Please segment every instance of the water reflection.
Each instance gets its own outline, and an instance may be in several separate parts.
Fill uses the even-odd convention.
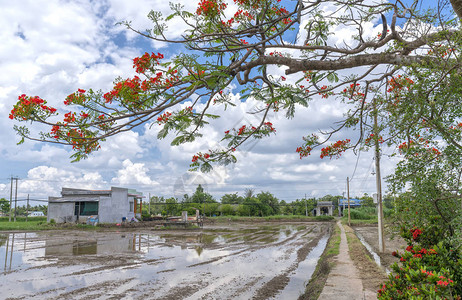
[[[391,270],[381,264],[381,259],[379,255],[373,250],[372,246],[367,243],[363,236],[357,231],[355,231],[355,233],[358,238],[365,247],[369,252],[372,256],[377,265],[385,270],[388,276],[391,272]]]
[[[57,256],[80,255],[95,255],[115,253],[121,253],[141,251],[141,234],[119,235],[113,235],[84,240],[76,239],[63,242],[62,240],[48,239],[45,242],[45,256]]]
[[[165,233],[109,232],[51,232],[4,234],[0,236],[0,258],[4,265],[3,272],[5,276],[0,286],[3,292],[14,298],[32,298],[39,294],[41,298],[73,298],[72,291],[82,291],[82,298],[96,298],[104,292],[110,297],[119,293],[124,294],[129,298],[139,298],[149,292],[150,298],[155,298],[157,294],[167,298],[222,298],[252,298],[255,292],[273,278],[289,270],[294,270],[291,274],[292,278],[283,295],[297,294],[304,289],[304,282],[310,278],[307,270],[316,265],[318,248],[322,248],[321,241],[304,262],[297,263],[298,269],[292,269],[297,260],[297,250],[317,235],[306,235],[319,225],[305,225],[245,226],[241,228],[237,226],[222,230],[182,231]],[[176,295],[177,290],[182,290],[186,294]]]

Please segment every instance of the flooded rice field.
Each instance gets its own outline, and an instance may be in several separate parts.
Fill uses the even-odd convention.
[[[187,231],[183,230],[157,231],[146,229],[111,231],[64,231],[21,233],[0,233],[0,261],[1,265],[0,288],[1,299],[213,299],[297,299],[304,289],[326,244],[331,227],[331,223],[259,223],[251,224],[208,225],[201,230]]]

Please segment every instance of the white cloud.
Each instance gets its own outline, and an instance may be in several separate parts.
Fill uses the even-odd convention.
[[[225,130],[260,121],[254,115],[245,114],[253,110],[258,103],[251,99],[241,103],[238,94],[232,95],[236,106],[225,111],[219,106],[210,107],[210,113],[223,115],[221,119],[209,121],[211,125],[203,129],[203,137],[190,144],[174,147],[170,146],[172,136],[160,141],[155,138],[160,127],[156,124],[149,130],[149,124],[140,129],[109,138],[102,145],[102,149],[86,160],[70,164],[70,148],[27,141],[22,145],[16,146],[17,139],[12,130],[13,122],[6,117],[20,94],[39,95],[49,101],[50,105],[63,109],[62,102],[65,96],[79,88],[109,90],[116,76],[125,78],[133,75],[132,58],[146,51],[157,51],[158,44],[138,43],[142,40],[120,27],[114,27],[115,21],[132,20],[134,27],[143,30],[153,25],[146,17],[150,9],[168,12],[168,2],[149,0],[125,1],[87,1],[32,0],[28,1],[11,1],[3,3],[0,18],[2,46],[0,50],[0,116],[0,126],[6,130],[0,131],[0,161],[3,180],[0,184],[0,198],[8,195],[9,183],[4,180],[12,174],[20,176],[20,192],[22,196],[29,193],[38,198],[59,195],[61,187],[106,188],[114,184],[166,196],[181,196],[183,192],[192,193],[200,182],[208,191],[218,197],[226,192],[242,192],[247,187],[273,192],[282,199],[293,200],[304,195],[320,195],[340,192],[344,187],[344,177],[351,175],[357,157],[349,153],[339,160],[320,160],[315,152],[309,159],[300,160],[295,150],[302,142],[301,137],[319,129],[325,129],[343,117],[346,108],[333,99],[314,100],[308,108],[298,108],[294,118],[288,121],[282,114],[271,113],[269,119],[277,129],[276,136],[252,143],[235,152],[239,160],[236,165],[217,166],[211,174],[187,173],[193,154],[222,146],[220,142]],[[184,26],[174,22],[169,28],[168,34],[175,39],[184,32]],[[371,159],[365,154],[360,161],[357,174],[366,173]],[[184,2],[188,10],[195,10],[197,1]],[[283,70],[273,67],[272,72],[282,75]],[[287,83],[296,80],[295,76],[288,76]],[[364,188],[358,184],[358,190]]]
[[[129,159],[125,159],[122,164],[124,169],[120,169],[117,173],[117,177],[113,178],[112,182],[117,184],[130,186],[131,185],[137,185],[142,184],[140,185],[150,186],[157,185],[157,182],[153,181],[146,173],[150,170],[144,166],[146,165],[142,163],[132,163]]]

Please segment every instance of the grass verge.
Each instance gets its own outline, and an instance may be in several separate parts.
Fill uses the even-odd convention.
[[[386,272],[378,266],[367,249],[365,247],[358,238],[351,227],[344,225],[345,230],[348,244],[351,259],[359,272],[360,277],[363,283],[363,288],[370,291],[375,293],[387,279]]]
[[[332,269],[334,263],[333,258],[339,254],[339,247],[341,239],[339,226],[334,225],[333,233],[332,234],[323,253],[319,259],[315,270],[311,278],[306,287],[303,295],[302,295],[297,299],[302,300],[314,300],[318,298],[322,291],[326,282],[331,269]]]
[[[359,226],[366,225],[364,226],[370,225],[377,224],[377,219],[370,219],[366,220],[356,219],[351,219],[350,222],[351,226]],[[341,221],[343,225],[347,225],[348,227],[348,218],[346,217],[342,217]]]

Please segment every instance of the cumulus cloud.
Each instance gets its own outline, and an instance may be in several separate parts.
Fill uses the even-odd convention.
[[[345,108],[334,99],[314,99],[308,108],[298,108],[295,117],[289,120],[281,113],[270,113],[269,118],[277,130],[276,136],[247,144],[235,152],[239,160],[236,165],[218,166],[209,174],[187,172],[192,156],[197,152],[224,146],[221,141],[224,131],[259,122],[257,116],[248,113],[258,105],[252,98],[242,102],[236,90],[230,90],[236,106],[223,111],[221,106],[210,107],[210,113],[224,115],[219,119],[210,121],[210,125],[203,130],[204,137],[186,145],[170,147],[172,136],[160,141],[155,138],[160,127],[148,124],[141,128],[110,138],[102,144],[103,148],[88,159],[77,163],[70,163],[71,149],[57,145],[29,142],[16,146],[18,139],[11,128],[13,124],[7,117],[0,118],[0,124],[5,130],[0,131],[0,164],[5,167],[1,169],[0,198],[9,194],[9,177],[12,173],[20,177],[20,192],[22,196],[29,193],[38,199],[58,195],[62,187],[104,189],[117,185],[165,196],[181,196],[185,193],[191,194],[200,183],[218,199],[223,193],[243,192],[246,187],[272,192],[281,199],[290,201],[305,196],[321,196],[328,193],[339,194],[344,188],[345,178],[351,175],[357,157],[350,153],[339,160],[320,160],[316,151],[309,159],[300,160],[294,149],[302,143],[301,136],[327,128],[342,118]],[[173,49],[157,49],[166,46],[147,42],[120,27],[113,27],[116,21],[131,20],[134,27],[143,30],[153,25],[146,16],[152,8],[165,13],[169,10],[167,2],[157,0],[115,1],[88,1],[33,0],[4,2],[0,15],[2,49],[0,53],[0,115],[7,116],[19,94],[39,95],[64,112],[62,102],[65,96],[79,88],[110,89],[116,76],[126,78],[133,75],[132,58],[146,51],[178,51]],[[357,170],[357,179],[365,177],[371,161],[371,156],[362,155]],[[184,26],[174,22],[169,28],[169,35],[175,38],[184,32]],[[183,2],[187,9],[194,11],[197,1]],[[367,187],[358,180],[358,190],[370,191],[374,187]],[[278,76],[284,71],[275,67],[270,70]],[[288,76],[288,82],[294,82],[295,77]],[[363,182],[375,182],[370,178]]]
[[[144,163],[134,163],[128,159],[127,159],[122,162],[123,169],[120,169],[117,173],[117,177],[113,178],[112,181],[114,183],[124,185],[139,185],[150,186],[157,185],[157,182],[153,181],[147,173],[150,169],[146,168]]]

